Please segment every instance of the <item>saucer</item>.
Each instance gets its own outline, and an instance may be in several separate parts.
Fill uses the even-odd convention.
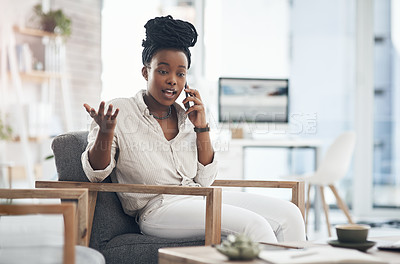
[[[334,247],[338,247],[356,249],[362,251],[366,251],[370,248],[374,246],[377,243],[374,241],[368,241],[368,240],[362,243],[344,243],[337,240],[330,240],[329,239],[328,244]]]

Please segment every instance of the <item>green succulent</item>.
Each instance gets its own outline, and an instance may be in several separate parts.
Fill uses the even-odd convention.
[[[225,255],[231,260],[251,260],[257,257],[260,251],[259,243],[252,242],[250,238],[242,234],[234,235],[230,234],[232,235],[228,235],[227,239],[223,241],[221,245],[217,245],[216,248],[218,251]]]
[[[8,140],[12,139],[12,132],[13,132],[11,127],[7,125],[5,125],[1,119],[0,117],[0,140]]]
[[[65,15],[61,9],[55,10],[51,10],[46,13],[43,12],[41,4],[38,4],[33,7],[35,13],[39,19],[42,29],[45,31],[59,34],[66,37],[70,36],[71,32],[71,19]]]

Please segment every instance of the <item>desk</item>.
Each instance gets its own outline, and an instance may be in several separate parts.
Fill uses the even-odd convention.
[[[215,264],[219,263],[230,264],[235,264],[239,263],[244,264],[265,264],[265,261],[258,259],[251,261],[229,261],[227,257],[219,253],[216,249],[209,246],[200,246],[196,247],[188,247],[166,248],[159,249],[159,264]],[[382,259],[388,263],[391,264],[399,263],[400,253],[396,253],[385,251],[380,251],[375,247],[367,251],[368,253]],[[301,242],[283,243],[287,245],[302,247],[329,246],[327,245],[313,244],[315,243],[308,241],[306,242]],[[384,241],[392,242],[400,240],[400,236],[393,236],[391,237],[380,237],[379,240]],[[370,239],[374,241],[374,238]]]
[[[314,170],[318,167],[320,159],[322,142],[320,140],[299,138],[282,137],[273,137],[266,139],[234,139],[225,142],[221,142],[217,147],[217,156],[219,164],[219,173],[217,179],[244,179],[245,164],[244,163],[245,158],[244,156],[246,148],[285,148],[290,150],[295,149],[312,149],[314,152]],[[321,207],[319,195],[319,191],[316,191],[315,203],[314,207],[315,213],[315,230],[319,230],[320,226]]]
[[[284,148],[289,149],[302,148],[306,149],[307,148],[314,150],[315,166],[315,170],[319,164],[321,141],[317,140],[294,138],[295,139],[287,138],[282,138],[278,137],[278,138],[250,140],[252,139],[234,139],[225,142],[221,142],[217,149],[221,169],[220,179],[226,179],[231,178],[243,179],[244,157],[244,150],[249,147],[266,148]],[[233,160],[235,164],[231,164]]]

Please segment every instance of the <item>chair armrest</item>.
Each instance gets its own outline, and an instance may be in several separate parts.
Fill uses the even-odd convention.
[[[85,246],[89,246],[88,231],[89,224],[88,217],[88,189],[77,188],[73,189],[69,188],[60,190],[61,189],[51,189],[45,188],[47,189],[0,189],[0,198],[14,199],[31,198],[43,198],[76,199],[77,201],[77,215],[78,229],[77,244]]]
[[[77,228],[75,222],[75,213],[76,207],[74,203],[64,203],[62,204],[53,204],[39,205],[35,204],[23,205],[0,205],[0,215],[14,215],[37,214],[62,214],[64,219],[64,237],[63,260],[64,264],[75,264],[75,248],[76,236]]]
[[[248,180],[215,180],[211,186],[230,187],[250,187],[273,188],[287,188],[291,189],[292,195],[292,201],[300,210],[304,219],[305,213],[305,185],[303,181],[270,181]]]
[[[97,196],[97,192],[111,192],[134,193],[161,194],[187,195],[200,196],[206,196],[206,212],[205,235],[205,245],[219,244],[221,239],[221,217],[222,189],[213,187],[196,187],[176,186],[154,185],[130,184],[108,183],[76,182],[70,181],[36,181],[36,188],[87,188],[89,191],[89,231],[91,230],[91,226],[93,219],[94,212]]]

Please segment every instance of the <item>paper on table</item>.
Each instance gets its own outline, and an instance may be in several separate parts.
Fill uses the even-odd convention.
[[[360,263],[366,264],[370,263],[375,264],[382,264],[386,262],[376,257],[353,249],[349,249],[328,247],[324,246],[325,247],[315,247],[304,250],[283,251],[270,251],[264,250],[259,253],[259,258],[275,264],[292,264],[331,263]]]

